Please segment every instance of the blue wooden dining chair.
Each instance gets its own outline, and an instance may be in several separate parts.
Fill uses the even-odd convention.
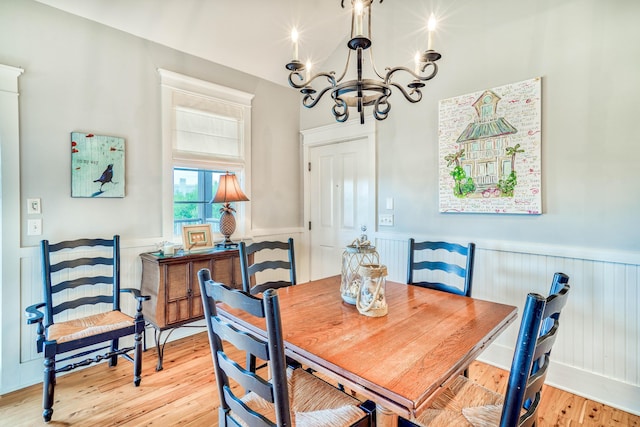
[[[546,375],[549,365],[551,350],[557,336],[560,314],[567,301],[570,289],[568,283],[569,277],[562,273],[555,273],[549,296],[545,298],[539,294],[531,293],[527,296],[505,395],[493,392],[462,376],[457,377],[451,384],[436,397],[431,407],[425,410],[420,416],[409,421],[400,418],[398,426],[415,426],[446,427],[457,425],[515,427],[526,427],[535,426],[537,422],[537,412]]]
[[[430,241],[416,242],[414,238],[409,238],[408,250],[407,284],[415,285],[466,296],[471,296],[475,250],[475,243],[470,243],[466,246],[453,243],[438,241]]]
[[[243,287],[244,290],[254,295],[263,292],[268,289],[276,289],[296,284],[296,272],[294,246],[294,242],[291,237],[286,241],[265,241],[253,243],[248,245],[244,242],[240,242],[239,247],[240,262]],[[288,280],[279,280],[285,277],[278,277],[275,281],[273,276],[267,276],[268,270],[279,270],[288,276]],[[266,274],[261,277],[261,273]]]
[[[264,292],[261,298],[244,291],[231,288],[211,280],[209,269],[200,269],[198,275],[220,403],[218,425],[223,426],[236,426],[245,425],[254,427],[307,425],[340,427],[353,426],[363,427],[371,425],[374,409],[368,405],[366,411],[359,400],[341,391],[301,368],[287,365],[285,355],[277,290],[269,289]],[[217,303],[223,303],[230,307],[240,310],[249,315],[265,319],[267,338],[244,330],[218,314]],[[269,364],[270,379],[266,379],[241,366],[233,356],[244,357],[243,352],[252,353]],[[233,387],[233,383],[240,384],[241,388]]]
[[[44,352],[43,416],[45,422],[50,422],[53,413],[54,393],[57,374],[107,359],[110,366],[116,366],[119,356],[133,362],[134,385],[139,386],[141,379],[142,339],[145,323],[142,313],[142,302],[150,297],[141,295],[138,289],[120,289],[120,259],[119,236],[115,235],[112,239],[80,239],[51,244],[46,240],[41,241],[42,271],[44,302],[26,307],[27,324],[37,324],[37,352]],[[122,313],[120,307],[120,292],[130,293],[137,301],[135,318]],[[133,335],[133,346],[119,347],[119,338]],[[62,362],[67,362],[64,366],[57,366]],[[133,350],[133,358],[129,353]]]
[[[470,243],[466,246],[459,244],[440,241],[430,241],[416,242],[414,238],[410,238],[408,242],[408,253],[407,284],[438,290],[468,297],[471,297],[473,273],[475,257],[475,243]],[[468,376],[468,368],[464,370],[464,376]]]
[[[248,245],[244,242],[239,242],[239,253],[242,282],[244,291],[254,295],[261,293],[269,289],[278,289],[296,284],[296,276],[294,242],[290,237],[287,241],[268,241],[256,242]],[[253,355],[247,354],[247,366],[249,370],[254,371],[266,366],[266,363],[256,367],[256,360]],[[283,280],[286,274],[289,280]]]

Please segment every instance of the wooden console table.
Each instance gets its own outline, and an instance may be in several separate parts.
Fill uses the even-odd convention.
[[[203,309],[198,282],[197,273],[201,268],[208,268],[214,280],[239,289],[242,288],[242,282],[238,249],[219,249],[181,253],[171,256],[165,256],[160,252],[144,253],[140,254],[142,262],[142,276],[141,291],[143,295],[148,295],[152,298],[143,304],[143,317],[155,328],[155,343],[158,355],[157,371],[162,370],[164,347],[173,329],[203,318]],[[164,330],[170,330],[162,343],[161,335]]]

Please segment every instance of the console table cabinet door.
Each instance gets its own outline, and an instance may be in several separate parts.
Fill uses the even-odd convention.
[[[190,274],[190,263],[184,264],[169,264],[163,266],[164,272],[166,295],[165,311],[167,324],[171,324],[188,321],[192,318],[190,306],[193,306],[192,297],[192,290],[190,289],[191,281],[189,280]]]

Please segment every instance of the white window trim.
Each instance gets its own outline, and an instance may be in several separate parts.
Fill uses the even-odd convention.
[[[228,170],[230,172],[243,172],[243,190],[251,200],[251,103],[254,95],[163,69],[158,69],[161,85],[162,137],[162,216],[163,240],[174,241],[173,230],[173,167],[195,167],[206,169]],[[242,131],[244,139],[243,154],[244,160],[241,165],[238,161],[220,157],[216,158],[200,156],[185,156],[179,159],[173,158],[172,135],[171,125],[172,121],[172,100],[174,92],[182,92],[211,99],[217,102],[227,103],[242,108],[244,128]],[[242,223],[238,222],[238,231],[233,235],[237,238],[249,233],[251,222],[251,203],[243,203],[237,208],[244,212]]]

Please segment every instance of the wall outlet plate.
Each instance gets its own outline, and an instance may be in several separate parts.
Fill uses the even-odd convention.
[[[383,214],[379,215],[378,225],[381,226],[392,226],[394,225],[394,221],[393,214]]]
[[[29,219],[27,222],[27,235],[29,236],[33,236],[42,235],[42,219]]]

